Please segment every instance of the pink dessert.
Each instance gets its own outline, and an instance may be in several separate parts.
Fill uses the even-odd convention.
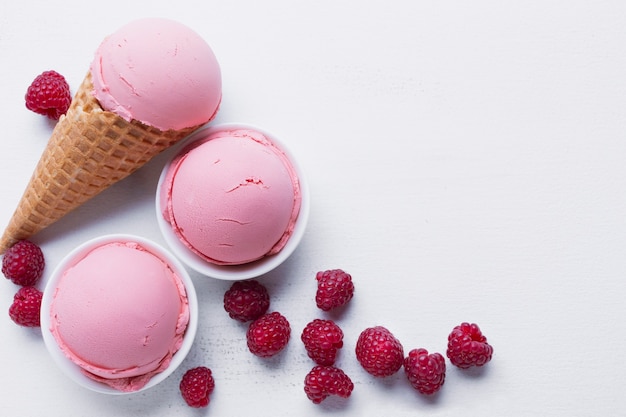
[[[153,376],[165,370],[169,365],[174,354],[180,349],[190,317],[187,295],[184,284],[166,261],[137,243],[130,241],[104,243],[76,258],[62,273],[52,296],[50,307],[50,330],[59,347],[70,360],[79,366],[86,376],[120,391],[130,392],[143,388]]]
[[[94,94],[104,109],[115,113],[129,121],[133,119],[162,130],[178,130],[206,123],[214,117],[218,109],[222,95],[221,73],[218,62],[210,46],[194,31],[182,24],[168,19],[151,18],[134,21],[124,26],[104,40],[97,50],[91,66],[92,81],[94,85]]]
[[[302,199],[299,179],[294,167],[285,153],[262,132],[245,128],[231,128],[204,133],[185,148],[174,158],[167,171],[160,190],[160,203],[164,217],[180,241],[190,250],[208,262],[219,265],[242,265],[279,253],[291,237],[299,214]]]

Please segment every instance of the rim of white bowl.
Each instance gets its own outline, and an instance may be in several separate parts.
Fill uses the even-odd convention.
[[[41,330],[46,347],[55,362],[68,377],[83,387],[100,393],[116,395],[135,394],[146,390],[160,383],[173,373],[181,364],[189,352],[196,336],[198,324],[198,303],[196,291],[191,278],[184,266],[172,253],[160,245],[148,239],[139,236],[128,234],[108,234],[91,239],[78,246],[66,255],[53,271],[45,287],[42,299],[41,312]],[[129,392],[121,391],[89,378],[81,372],[81,368],[67,357],[60,348],[50,330],[50,309],[56,287],[63,271],[72,261],[85,255],[95,248],[107,243],[120,241],[125,242],[136,242],[164,260],[181,279],[185,287],[189,308],[189,322],[180,348],[173,356],[168,368],[153,376],[146,385],[138,390]]]
[[[204,127],[193,133],[182,142],[177,150],[166,162],[160,175],[156,191],[156,210],[157,222],[164,239],[174,254],[185,264],[197,272],[208,277],[224,280],[244,280],[258,277],[271,271],[283,263],[293,253],[300,243],[304,235],[308,222],[310,210],[310,195],[309,184],[300,164],[286,145],[272,133],[253,125],[242,123],[221,123]],[[178,238],[167,221],[163,218],[160,197],[160,190],[172,161],[184,147],[193,142],[214,132],[221,131],[228,129],[248,129],[256,131],[264,135],[270,140],[283,152],[287,155],[299,179],[301,196],[301,206],[292,234],[283,249],[277,254],[265,257],[255,261],[239,265],[219,265],[211,263],[189,250]]]

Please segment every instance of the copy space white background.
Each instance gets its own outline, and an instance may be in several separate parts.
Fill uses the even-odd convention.
[[[30,81],[43,70],[54,69],[65,75],[75,92],[102,38],[135,17],[168,16],[195,28],[212,46],[223,69],[224,102],[216,122],[252,123],[275,134],[290,147],[308,174],[312,193],[311,222],[301,245],[285,264],[260,279],[271,291],[272,310],[281,311],[292,323],[293,338],[285,352],[267,361],[251,356],[245,345],[245,327],[227,317],[221,299],[230,284],[193,274],[201,305],[198,339],[180,370],[157,387],[133,396],[104,396],[79,387],[58,370],[45,350],[40,331],[16,327],[6,313],[17,287],[9,281],[0,282],[0,392],[1,416],[292,416],[296,415],[479,416],[593,416],[626,414],[624,400],[626,335],[624,331],[626,276],[626,3],[619,1],[315,1],[176,1],[148,2],[3,2],[0,6],[0,52],[2,64],[0,112],[2,120],[0,224],[7,224],[54,125],[24,108],[23,96]],[[449,365],[446,383],[438,396],[426,399],[412,390],[401,372],[387,379],[376,379],[363,372],[353,353],[359,331],[376,324],[388,327],[408,349],[420,347],[444,353],[448,331],[464,320],[478,323],[494,347],[494,360],[478,372],[462,372]],[[154,191],[167,152],[34,238],[47,256],[47,275],[67,252],[89,238],[112,232],[134,233],[164,244],[155,222]],[[318,317],[333,317],[345,332],[345,346],[337,363],[355,382],[352,398],[313,405],[303,393],[303,378],[312,366],[298,337],[306,322]],[[353,275],[357,289],[351,305],[339,314],[324,314],[314,305],[315,271],[341,267]],[[199,365],[212,368],[217,385],[207,410],[188,409],[177,391],[183,369]]]

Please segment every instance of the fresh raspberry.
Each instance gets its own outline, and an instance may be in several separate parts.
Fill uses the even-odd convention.
[[[8,249],[3,256],[2,265],[2,272],[6,278],[21,286],[32,286],[39,280],[42,275],[45,265],[44,257],[40,247],[28,240],[21,240]]]
[[[493,350],[492,346],[487,343],[487,339],[482,333],[477,324],[464,322],[460,325],[455,327],[448,337],[448,345],[446,353],[452,364],[460,368],[465,369],[475,366],[482,366],[491,360]]]
[[[435,393],[443,386],[445,379],[446,366],[444,357],[438,353],[429,354],[427,350],[422,348],[411,350],[408,355],[404,360],[404,367],[405,373],[411,385],[420,393],[429,395]]]
[[[184,374],[179,385],[181,395],[189,406],[196,408],[206,407],[209,403],[210,398],[209,397],[215,387],[215,383],[210,369],[204,366],[200,366],[187,370]]]
[[[34,79],[34,80],[28,88],[25,96],[26,106],[28,109],[40,114],[44,115],[54,120],[58,120],[60,116],[66,113],[70,106],[71,100],[70,88],[64,77],[55,71],[45,71]]]
[[[315,366],[305,377],[304,385],[304,390],[308,397],[313,403],[318,404],[331,395],[338,396],[342,398],[347,398],[351,395],[354,385],[350,378],[340,369],[333,366]]]
[[[301,339],[304,344],[306,350],[309,357],[319,365],[324,365],[328,366],[334,364],[338,350],[343,346],[343,333],[340,327],[331,320],[316,319],[306,325],[301,335]]]
[[[268,311],[270,300],[268,292],[266,288],[256,280],[249,280],[247,281],[237,281],[224,293],[224,307],[230,317],[241,322],[245,322],[257,319]]]
[[[34,287],[27,286],[20,288],[14,296],[13,304],[9,307],[9,314],[12,320],[17,324],[26,327],[40,327],[40,312],[43,292]]]
[[[288,343],[291,331],[289,322],[284,316],[277,312],[273,312],[264,315],[252,322],[249,327],[246,335],[248,348],[253,354],[263,358],[274,356],[284,349]]]
[[[358,338],[355,351],[357,359],[365,370],[372,375],[376,377],[386,377],[395,373],[402,367],[404,359],[403,347],[398,339],[387,329],[381,326],[368,328],[363,331]]]
[[[329,311],[333,309],[344,305],[350,301],[354,294],[354,286],[351,275],[340,269],[329,270],[317,272],[316,277],[318,284],[315,300],[318,308],[324,311]]]

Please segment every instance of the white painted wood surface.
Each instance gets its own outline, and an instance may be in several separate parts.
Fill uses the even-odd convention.
[[[278,135],[298,157],[311,182],[312,206],[309,228],[300,247],[285,264],[260,279],[270,289],[273,310],[281,311],[292,323],[292,339],[285,353],[267,361],[252,356],[245,346],[245,327],[228,318],[221,300],[230,283],[193,275],[201,304],[199,333],[183,368],[204,364],[213,370],[217,387],[206,411],[189,409],[177,392],[182,369],[155,388],[134,396],[106,396],[86,391],[63,375],[48,356],[39,331],[16,327],[6,313],[0,315],[1,416],[234,416],[419,415],[593,416],[626,414],[621,396],[626,380],[623,358],[626,281],[626,3],[619,1],[317,1],[154,1],[147,4],[113,0],[93,6],[70,0],[61,3],[38,1],[0,3],[1,111],[3,130],[0,146],[1,196],[0,225],[7,224],[53,126],[24,107],[23,95],[34,76],[51,68],[66,76],[74,92],[102,38],[133,18],[165,15],[193,27],[211,43],[223,69],[224,99],[217,121],[254,124]],[[478,322],[494,347],[493,361],[480,372],[462,372],[449,365],[446,383],[438,396],[424,399],[410,388],[402,373],[380,381],[363,372],[354,356],[354,345],[361,329],[384,324],[403,342],[406,351],[419,347],[444,353],[448,331],[462,321]],[[155,221],[154,192],[165,154],[34,238],[45,250],[48,274],[67,252],[89,238],[112,232],[134,233],[163,243]],[[356,383],[352,398],[313,405],[303,393],[303,379],[312,366],[298,337],[306,322],[318,317],[332,317],[345,331],[345,346],[337,363]],[[353,275],[358,292],[342,314],[324,314],[314,306],[315,271],[341,267]],[[0,311],[7,311],[17,288],[9,280],[0,284]]]

